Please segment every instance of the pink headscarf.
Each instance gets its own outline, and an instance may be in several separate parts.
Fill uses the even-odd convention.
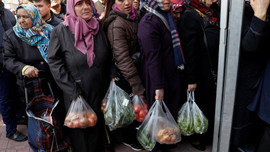
[[[87,62],[90,68],[92,65],[95,57],[94,50],[94,37],[98,32],[99,28],[99,24],[95,17],[93,17],[93,13],[90,17],[88,21],[85,20],[80,17],[76,16],[74,6],[75,8],[75,4],[83,0],[68,0],[67,3],[67,15],[63,24],[69,27],[69,28],[72,32],[74,34],[75,42],[74,47],[84,54],[87,54]],[[82,35],[84,35],[87,47],[85,46],[84,41]],[[89,0],[91,3],[93,11],[94,11],[93,4],[94,3],[90,0]]]

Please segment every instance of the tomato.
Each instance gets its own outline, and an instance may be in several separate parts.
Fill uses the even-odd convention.
[[[79,120],[80,124],[81,127],[84,128],[88,126],[88,122],[87,118],[83,118],[85,117],[82,118]]]
[[[95,120],[91,119],[93,118],[88,118],[88,122],[89,126],[93,127],[95,124],[96,123]]]
[[[136,121],[141,122],[145,119],[141,117]]]
[[[133,107],[135,113],[138,113],[140,111],[140,107],[138,105]]]
[[[80,124],[79,120],[75,120],[74,122],[73,120],[73,127],[71,128],[79,128]]]
[[[144,108],[147,109],[148,109],[148,108],[147,104],[144,104]]]
[[[97,117],[95,113],[93,111],[89,116],[88,118],[90,118],[94,120],[95,122],[97,119]]]
[[[142,109],[139,113],[139,117],[140,117],[144,118],[146,114]]]

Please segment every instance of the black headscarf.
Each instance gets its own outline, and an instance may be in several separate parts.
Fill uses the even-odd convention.
[[[4,4],[1,0],[0,5],[0,16],[4,14]]]

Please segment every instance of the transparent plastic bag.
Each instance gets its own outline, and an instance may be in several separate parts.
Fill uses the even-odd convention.
[[[144,96],[140,96],[136,95],[132,98],[133,111],[134,109],[136,119],[138,122],[142,122],[145,118],[148,112],[147,104],[145,99]]]
[[[104,112],[104,114],[105,124],[108,125],[108,126],[111,131],[116,129],[119,128],[124,127],[132,123],[135,118],[135,114],[133,109],[132,107],[131,100],[127,93],[116,85],[114,81],[111,81],[109,89],[105,97],[102,102],[103,102],[101,108],[105,107]]]
[[[191,95],[189,91],[187,93],[187,100],[183,105],[179,111],[178,113],[177,122],[182,135],[189,136],[193,134],[194,134],[194,130],[193,117],[191,110],[193,102],[192,96]]]
[[[84,128],[91,127],[95,126],[95,125],[97,121],[97,116],[95,112],[93,110],[80,95],[74,100],[73,100],[67,113],[65,120],[64,125],[70,128]]]
[[[147,115],[145,119],[139,127],[138,126],[137,138],[141,145],[147,150],[152,150],[157,142],[161,144],[174,144],[181,141],[181,134],[176,122],[175,121],[164,102],[162,101],[156,101],[152,106]]]
[[[208,128],[208,120],[204,115],[203,113],[195,102],[194,92],[191,92],[191,99],[193,99],[192,101],[192,105],[191,110],[192,108],[192,113],[194,128],[195,133],[201,134],[206,132]]]

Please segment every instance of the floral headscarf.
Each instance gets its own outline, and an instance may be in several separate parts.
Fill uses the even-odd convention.
[[[18,6],[16,10],[16,13],[18,9],[22,8],[26,10],[32,22],[32,27],[26,30],[20,27],[18,21],[17,23],[13,28],[13,30],[15,33],[17,37],[18,37],[24,42],[31,46],[37,46],[37,47],[43,58],[47,63],[48,48],[49,44],[49,36],[53,28],[54,27],[42,21],[42,19],[39,13],[37,8],[33,5],[29,4],[23,4],[19,6]]]

